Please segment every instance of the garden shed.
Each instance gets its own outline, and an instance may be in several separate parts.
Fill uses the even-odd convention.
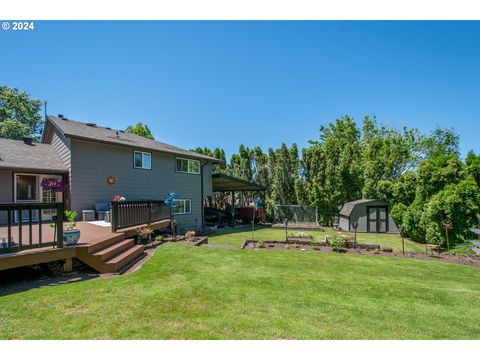
[[[399,233],[399,229],[390,215],[390,208],[388,203],[382,200],[372,199],[362,199],[345,203],[340,210],[338,223],[340,228],[345,231],[355,231],[355,225],[357,225],[356,232],[385,233]]]

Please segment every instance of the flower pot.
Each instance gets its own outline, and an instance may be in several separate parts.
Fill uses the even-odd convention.
[[[72,229],[74,230],[65,230],[63,234],[63,240],[65,244],[69,246],[76,245],[80,237],[80,230],[76,229]]]

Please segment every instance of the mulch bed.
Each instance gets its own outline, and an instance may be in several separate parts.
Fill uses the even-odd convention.
[[[429,255],[421,253],[406,252],[404,256],[401,252],[394,253],[390,248],[381,249],[378,244],[356,244],[360,246],[353,248],[342,248],[335,250],[324,242],[317,244],[313,244],[308,241],[299,242],[301,241],[288,242],[282,241],[264,241],[264,248],[259,248],[255,240],[245,240],[241,248],[244,249],[267,250],[279,250],[302,251],[312,251],[331,252],[346,253],[361,254],[375,256],[386,256],[393,257],[440,261],[465,265],[480,266],[480,256],[474,255],[451,255],[437,254]]]

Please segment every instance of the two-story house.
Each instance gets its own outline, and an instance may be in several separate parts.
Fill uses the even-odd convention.
[[[179,196],[179,202],[171,211],[181,231],[202,225],[204,198],[212,194],[212,164],[221,162],[220,160],[119,130],[71,120],[60,115],[47,117],[43,135],[42,143],[34,143],[27,139],[23,141],[0,139],[0,202],[41,202],[64,201],[66,208],[74,210],[81,214],[83,210],[94,209],[95,203],[111,202],[116,194],[129,200],[162,199],[167,193],[174,192]],[[43,190],[40,184],[44,178],[64,178],[68,186],[62,194]],[[42,214],[42,219],[52,215],[47,212]],[[0,224],[6,220],[0,217]]]

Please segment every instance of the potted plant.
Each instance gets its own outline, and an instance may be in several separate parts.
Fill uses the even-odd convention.
[[[41,186],[43,190],[49,190],[55,192],[62,192],[64,191],[66,187],[66,183],[63,179],[49,178],[44,178],[41,183]]]
[[[151,241],[151,236],[154,232],[155,231],[151,228],[147,226],[143,226],[139,228],[138,227],[137,232],[139,243],[143,244],[144,243],[150,243]]]
[[[80,237],[80,231],[79,229],[75,229],[76,223],[77,212],[68,210],[65,210],[64,214],[66,219],[67,219],[67,223],[65,223],[65,228],[63,234],[63,240],[65,244],[70,246],[72,245],[76,245]]]

